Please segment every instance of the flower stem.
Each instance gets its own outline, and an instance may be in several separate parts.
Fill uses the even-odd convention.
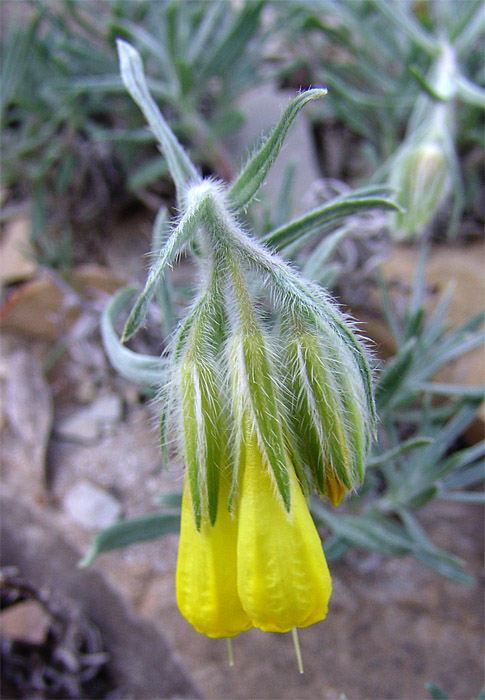
[[[296,627],[294,627],[291,632],[292,632],[292,637],[296,656],[297,660],[298,668],[300,674],[303,674],[304,672],[300,645],[299,642],[298,632]]]
[[[228,656],[228,665],[231,667],[235,666],[234,665],[234,659],[233,652],[232,639],[228,637],[227,639],[226,637],[226,641]]]

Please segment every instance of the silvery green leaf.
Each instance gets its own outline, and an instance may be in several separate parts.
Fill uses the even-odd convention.
[[[180,514],[153,514],[120,521],[97,533],[86,556],[78,564],[79,568],[84,568],[92,564],[99,554],[119,548],[123,548],[136,543],[149,541],[169,534],[178,532],[180,528]]]
[[[441,575],[459,583],[467,585],[473,585],[475,579],[464,570],[465,564],[461,559],[438,549],[434,550],[418,549],[413,553],[417,559]]]
[[[334,535],[329,537],[325,540],[323,544],[325,555],[327,561],[332,561],[337,559],[347,553],[351,549],[351,545],[346,541]],[[317,523],[318,525],[318,518],[316,518]]]
[[[141,58],[135,48],[125,41],[118,39],[117,44],[120,62],[121,75],[124,83],[131,96],[143,112],[155,136],[159,142],[167,159],[171,175],[176,186],[178,198],[182,199],[188,183],[196,183],[201,179],[195,167],[169,127],[151,96],[149,92],[144,74]]]
[[[462,488],[481,481],[485,478],[485,465],[483,461],[485,454],[485,439],[477,444],[454,453],[445,459],[441,474],[447,475],[441,482],[442,486],[447,490]]]
[[[301,217],[266,234],[262,239],[264,243],[277,250],[281,250],[286,246],[296,241],[301,244],[317,232],[321,232],[323,227],[333,224],[348,216],[373,209],[379,209],[393,211],[402,211],[398,204],[388,197],[365,194],[360,197],[355,193],[340,195],[331,201],[312,210]]]
[[[438,686],[434,683],[427,683],[426,688],[430,694],[433,700],[449,700],[448,695]]]
[[[424,91],[427,94],[436,102],[445,102],[450,99],[448,95],[443,95],[438,92],[427,80],[425,76],[420,72],[418,68],[414,66],[410,66],[409,69],[412,74],[415,78],[420,86]]]
[[[424,507],[428,503],[437,495],[438,491],[438,486],[432,485],[416,492],[410,495],[406,502],[406,506],[413,510],[418,510]]]
[[[134,289],[124,289],[114,296],[105,309],[101,319],[101,330],[104,347],[112,366],[126,379],[152,387],[159,387],[163,381],[163,374],[166,362],[164,358],[139,354],[123,346],[114,328],[114,323],[123,309],[127,306],[134,295]]]
[[[485,504],[485,494],[478,492],[465,492],[461,491],[457,492],[442,491],[437,495],[441,500],[445,500],[464,503]]]
[[[205,60],[204,64],[198,78],[199,81],[206,81],[219,71],[221,65],[226,66],[232,66],[237,64],[241,57],[247,50],[248,43],[254,35],[258,24],[260,15],[264,4],[264,0],[255,0],[255,1],[243,4],[233,23],[225,35],[223,39],[212,43],[207,50],[208,56]]]
[[[381,410],[387,407],[399,398],[399,387],[402,386],[413,366],[414,357],[416,350],[416,346],[417,342],[415,338],[411,338],[402,348],[398,356],[386,367],[385,371],[381,374],[376,387],[376,402]]]
[[[155,498],[156,504],[164,508],[169,508],[174,509],[181,510],[182,504],[182,491],[173,491],[167,493],[161,494]]]
[[[221,24],[224,12],[227,8],[223,2],[213,1],[207,5],[207,9],[204,13],[203,18],[191,37],[190,44],[187,51],[187,60],[190,66],[195,66],[201,64],[212,45],[213,38]]]
[[[431,346],[443,333],[444,329],[443,324],[456,288],[456,284],[454,283],[448,283],[436,307],[428,319],[426,326],[423,330],[422,338],[425,343]]]
[[[413,542],[402,527],[383,518],[376,516],[337,516],[331,513],[318,502],[314,500],[311,506],[312,511],[332,530],[333,534],[347,541],[353,545],[374,551],[382,551],[394,554],[405,554],[413,551]]]
[[[439,42],[429,33],[428,33],[410,12],[406,11],[408,6],[399,2],[389,2],[389,0],[372,0],[372,3],[394,24],[395,24],[409,36],[415,44],[431,55],[436,54],[439,49]]]
[[[400,321],[394,313],[392,307],[387,284],[382,270],[378,270],[378,288],[383,312],[385,320],[391,331],[396,345],[398,348],[402,346],[404,342],[404,330],[401,325]]]
[[[435,435],[435,441],[425,449],[425,453],[423,456],[424,463],[423,472],[435,469],[436,475],[440,477],[449,472],[452,462],[442,459],[446,452],[465,431],[470,425],[475,418],[477,409],[481,401],[466,400],[461,409],[456,412],[452,419],[445,424],[441,426],[439,431]],[[448,459],[453,459],[453,456]]]
[[[458,385],[435,383],[428,383],[424,382],[416,385],[416,388],[420,391],[438,395],[449,396],[455,396],[473,399],[485,399],[485,386],[476,386]]]
[[[132,310],[124,328],[122,340],[124,342],[133,336],[143,324],[151,301],[161,280],[167,266],[171,264],[195,232],[199,223],[197,215],[201,210],[205,201],[203,196],[190,203],[187,207],[184,215],[177,226],[172,232],[159,252],[149,272],[145,286],[135,305]]]
[[[166,338],[170,337],[177,323],[173,298],[173,292],[172,285],[168,276],[163,274],[156,290],[157,301],[162,314],[162,327]],[[170,232],[170,224],[166,207],[162,206],[157,215],[154,224],[152,236],[152,250],[157,253],[164,247]]]
[[[350,227],[339,229],[324,237],[314,250],[309,254],[305,263],[301,270],[304,277],[314,280],[321,278],[322,273],[322,269],[325,264],[341,242],[351,231]]]
[[[318,99],[326,95],[327,89],[311,89],[302,93],[292,100],[284,112],[279,122],[263,145],[250,159],[239,176],[229,189],[228,197],[231,204],[238,210],[244,208],[257,192],[265,180],[267,175],[282,147],[287,133],[301,108],[311,100]]]
[[[484,109],[485,107],[485,90],[469,81],[463,76],[458,76],[457,86],[458,96],[460,99],[468,104]]]
[[[377,468],[382,466],[399,456],[407,452],[432,443],[434,439],[426,437],[420,437],[416,438],[411,438],[401,443],[396,447],[387,451],[380,455],[368,458],[366,462],[367,468]]]

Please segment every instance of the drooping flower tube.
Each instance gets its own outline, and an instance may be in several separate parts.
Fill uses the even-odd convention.
[[[319,537],[294,471],[290,468],[290,490],[291,506],[288,512],[272,481],[268,467],[264,464],[254,431],[248,430],[244,448],[245,460],[239,496],[234,515],[227,509],[228,484],[225,477],[221,478],[221,489],[216,523],[212,525],[208,518],[202,518],[199,531],[194,518],[188,476],[184,484],[180,542],[176,577],[177,601],[181,613],[197,631],[211,637],[232,637],[254,626],[268,632],[287,632],[296,627],[306,627],[325,618],[332,588],[330,576]]]
[[[293,469],[289,467],[290,483],[290,509],[288,513],[272,481],[268,467],[264,464],[263,457],[254,431],[248,430],[245,448],[245,462],[240,495],[237,552],[237,579],[239,596],[244,609],[251,619],[253,625],[267,632],[287,632],[296,627],[307,627],[325,618],[332,588],[330,576],[319,536]]]
[[[202,518],[200,530],[196,528],[188,479],[186,475],[183,494],[180,541],[176,577],[177,604],[181,613],[198,632],[214,638],[225,637],[232,637],[252,627],[251,619],[242,607],[237,590],[237,534],[238,524],[227,508],[228,487],[225,478],[221,478],[220,504],[215,524],[212,526],[208,518]]]

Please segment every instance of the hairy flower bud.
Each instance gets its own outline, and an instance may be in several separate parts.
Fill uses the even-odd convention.
[[[390,184],[399,191],[398,200],[404,211],[393,214],[394,220],[394,226],[397,236],[406,239],[419,235],[425,231],[450,192],[451,186],[451,178],[445,151],[442,143],[436,140],[429,140],[408,147],[397,161],[391,175]]]

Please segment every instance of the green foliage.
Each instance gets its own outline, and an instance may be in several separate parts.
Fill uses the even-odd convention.
[[[234,105],[235,97],[260,79],[261,54],[266,36],[260,23],[264,2],[246,2],[238,9],[223,0],[208,3],[198,0],[189,3],[164,0],[80,2],[64,0],[54,3],[32,0],[23,4],[22,20],[10,22],[2,47],[2,83],[0,107],[2,122],[2,185],[13,189],[17,197],[31,198],[34,205],[34,240],[41,263],[62,267],[72,260],[72,229],[92,228],[104,221],[107,209],[116,209],[126,197],[126,188],[154,188],[167,169],[135,105],[126,93],[118,68],[115,44],[116,37],[126,38],[138,47],[147,64],[149,89],[165,105],[172,127],[190,147],[196,163],[226,179],[233,173],[220,138],[241,124],[243,117]]]
[[[427,683],[426,688],[430,694],[430,695],[433,700],[449,700],[449,696],[438,686],[434,683]],[[485,700],[485,685],[478,695],[476,700]]]
[[[429,0],[418,4],[401,0],[372,0],[358,3],[351,0],[329,0],[325,2],[297,0],[291,4],[295,9],[288,27],[287,40],[294,60],[282,65],[281,73],[290,84],[296,78],[300,84],[304,74],[306,84],[329,86],[329,99],[324,107],[325,121],[336,119],[357,139],[366,161],[366,176],[381,181],[385,175],[391,185],[399,190],[398,201],[405,211],[392,219],[392,231],[398,237],[413,237],[427,232],[450,199],[452,204],[452,216],[445,219],[449,234],[456,235],[458,223],[465,207],[471,202],[464,193],[474,191],[462,183],[471,173],[461,171],[458,154],[475,150],[485,104],[482,61],[485,20],[482,4],[474,0],[447,2]]]

